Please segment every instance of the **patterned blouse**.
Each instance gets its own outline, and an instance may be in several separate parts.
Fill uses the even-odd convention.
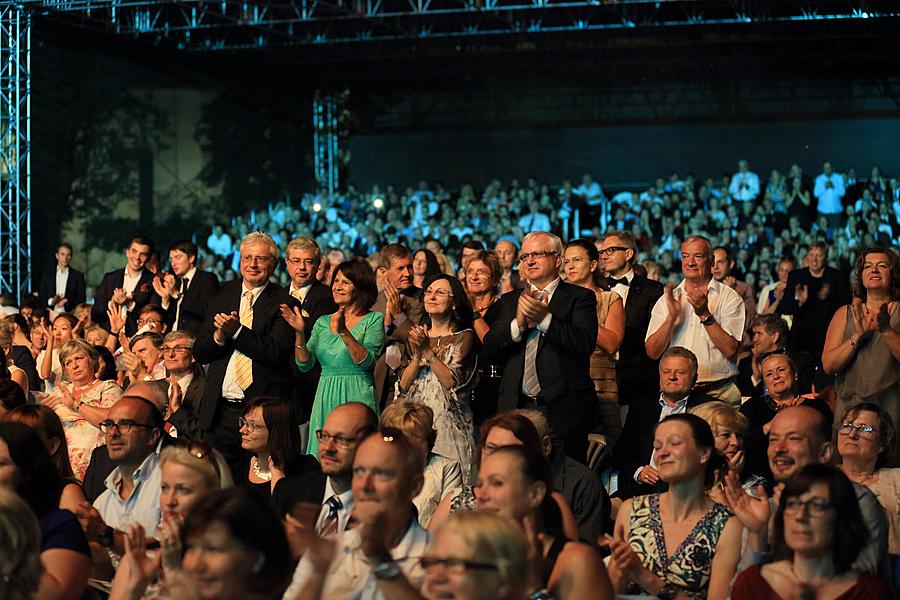
[[[670,556],[667,551],[659,509],[659,494],[634,497],[632,504],[630,527],[628,538],[629,543],[645,567],[671,585],[692,598],[705,598],[711,573],[711,564],[719,537],[732,513],[721,504],[715,504],[696,524],[677,549]],[[632,586],[628,593],[644,593],[638,586]]]

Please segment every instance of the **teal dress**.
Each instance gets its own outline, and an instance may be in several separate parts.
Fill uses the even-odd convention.
[[[321,366],[321,373],[310,417],[310,432],[307,453],[317,457],[318,443],[315,432],[322,428],[327,415],[336,407],[349,402],[365,403],[378,413],[373,383],[373,371],[376,358],[380,355],[384,341],[384,323],[382,313],[373,311],[365,315],[350,331],[353,336],[368,352],[360,363],[354,363],[342,339],[330,329],[330,315],[323,315],[315,323],[307,345],[311,359],[306,362],[295,361],[300,372],[307,372],[318,362]]]

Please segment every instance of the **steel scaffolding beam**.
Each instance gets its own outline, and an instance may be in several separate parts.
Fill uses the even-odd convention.
[[[20,302],[31,290],[31,253],[30,124],[30,14],[19,5],[3,4],[0,8],[0,288],[2,292],[12,294]]]
[[[314,94],[313,103],[313,131],[314,175],[321,193],[327,194],[329,201],[337,194],[339,183],[339,109],[336,97],[330,93],[318,91]]]

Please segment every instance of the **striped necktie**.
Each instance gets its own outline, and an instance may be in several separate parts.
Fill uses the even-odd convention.
[[[343,506],[339,497],[333,494],[326,502],[328,508],[328,512],[319,532],[320,537],[327,538],[335,536],[338,532],[338,517],[340,508]]]
[[[253,383],[252,362],[250,358],[239,351],[235,351],[235,379],[237,384],[245,391]],[[247,290],[243,295],[242,310],[240,316],[240,322],[242,326],[252,330],[253,322],[253,293]]]

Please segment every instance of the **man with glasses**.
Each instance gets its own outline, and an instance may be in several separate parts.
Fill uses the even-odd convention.
[[[131,342],[130,349],[123,352],[123,359],[131,384],[140,381],[161,380],[165,378],[165,367],[161,350],[163,343],[163,336],[158,333],[146,332],[135,336]]]
[[[238,424],[245,400],[262,395],[272,395],[291,400],[291,386],[290,361],[293,351],[294,332],[279,313],[280,305],[290,303],[290,298],[285,289],[269,280],[277,265],[277,246],[270,236],[261,232],[252,232],[245,237],[240,246],[240,279],[226,283],[212,301],[202,330],[193,347],[193,355],[200,364],[208,364],[207,381],[200,407],[199,424],[204,432],[204,440],[212,443],[224,456],[229,463],[236,462],[243,454]]]
[[[159,298],[154,290],[152,280],[156,275],[145,267],[153,251],[153,243],[148,237],[134,235],[126,251],[126,267],[105,274],[96,292],[91,316],[93,322],[108,330],[110,327],[107,310],[111,309],[117,311],[125,321],[125,333],[131,337],[138,330],[137,317],[144,306],[151,303],[159,304]]]
[[[536,231],[525,236],[519,258],[521,275],[527,283],[526,287],[503,295],[499,301],[498,316],[483,341],[486,359],[504,366],[497,411],[519,408],[537,408],[548,415],[557,448],[562,442],[566,454],[581,462],[585,462],[596,397],[592,380],[589,375],[589,358],[595,347],[598,327],[595,294],[590,290],[563,282],[559,277],[562,243],[556,235]]]
[[[219,289],[219,279],[215,274],[197,269],[196,264],[198,250],[196,244],[188,240],[182,240],[170,245],[169,256],[171,270],[161,278],[154,278],[154,289],[160,297],[162,307],[166,312],[166,321],[171,331],[186,330],[195,335],[200,331],[210,301]]]
[[[658,282],[634,273],[633,265],[637,257],[636,241],[632,233],[622,230],[609,230],[600,242],[600,265],[606,276],[606,284],[623,299],[625,314],[625,328],[616,363],[616,372],[620,406],[628,406],[633,399],[655,398],[658,391],[655,377],[647,377],[647,373],[657,373],[658,362],[647,355],[644,343],[653,307],[663,292],[663,286]]]
[[[168,383],[168,397],[166,417],[169,425],[169,434],[181,439],[192,440],[199,440],[202,434],[199,422],[199,411],[206,379],[203,369],[198,366],[193,355],[194,336],[184,329],[167,334],[161,349],[166,372],[166,379]]]

